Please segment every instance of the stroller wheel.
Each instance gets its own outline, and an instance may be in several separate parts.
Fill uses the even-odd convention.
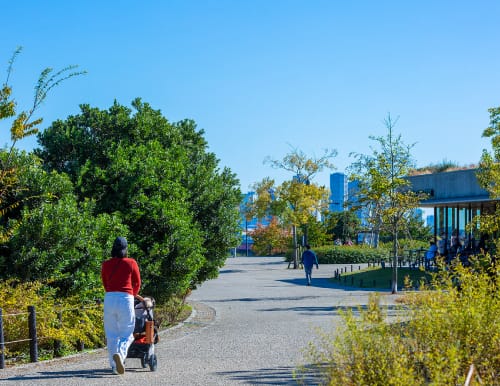
[[[146,368],[148,365],[147,358],[148,357],[144,356],[139,360],[141,360],[141,364],[142,368]]]
[[[149,367],[151,371],[156,371],[157,367],[157,358],[155,354],[154,354],[149,357]]]

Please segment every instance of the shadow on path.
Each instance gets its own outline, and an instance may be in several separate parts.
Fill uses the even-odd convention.
[[[303,315],[326,315],[337,316],[347,312],[352,312],[353,315],[358,316],[363,312],[368,310],[368,305],[357,305],[355,306],[307,306],[285,307],[280,307],[261,309],[258,311],[279,312],[286,312],[293,311]],[[391,305],[379,305],[380,309],[385,311],[388,316],[396,315],[401,313],[403,309],[401,306]]]
[[[101,369],[74,370],[68,371],[41,371],[34,374],[30,374],[25,376],[21,375],[13,376],[6,378],[0,379],[3,381],[16,381],[45,380],[77,379],[96,379],[108,377],[117,377],[113,375],[109,369],[105,369],[99,368]]]
[[[17,381],[21,382],[36,381],[45,381],[50,382],[51,380],[58,384],[66,379],[70,379],[73,381],[77,379],[81,380],[83,385],[85,380],[100,379],[113,378],[117,378],[117,376],[111,373],[111,369],[104,369],[100,368],[98,369],[75,370],[61,371],[41,371],[24,376],[22,375],[11,376],[6,378],[1,378],[0,381]],[[149,369],[135,368],[130,368],[126,367],[126,373],[149,372]]]
[[[295,367],[280,367],[276,368],[267,368],[249,371],[237,371],[219,372],[216,374],[246,384],[257,385],[317,385],[321,384],[321,377],[319,371],[313,368],[305,369],[295,378],[294,375]]]
[[[379,288],[374,289],[372,288],[366,288],[352,287],[345,285],[340,284],[342,283],[332,281],[330,278],[313,278],[310,287],[339,289],[350,292],[362,291],[366,292],[370,291],[383,292],[390,292],[389,287],[387,290]],[[307,283],[305,277],[303,278],[282,279],[278,280],[278,281],[295,285],[306,286]]]
[[[289,296],[287,297],[255,297],[235,298],[229,299],[209,300],[205,300],[206,303],[213,302],[222,302],[220,303],[229,302],[246,302],[269,301],[293,301],[311,299],[317,298],[320,296]]]

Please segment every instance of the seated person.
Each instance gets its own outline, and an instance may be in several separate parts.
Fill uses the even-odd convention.
[[[462,252],[462,245],[459,238],[457,237],[452,237],[450,251],[452,257],[455,257]]]
[[[442,234],[439,239],[437,245],[439,254],[442,256],[445,256],[447,252],[446,251],[446,238],[445,234]]]
[[[430,241],[430,245],[428,250],[426,251],[425,256],[425,270],[430,269],[431,264],[435,257],[437,253],[437,247],[435,242],[434,241]]]

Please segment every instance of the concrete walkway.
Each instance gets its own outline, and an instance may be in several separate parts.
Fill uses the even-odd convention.
[[[217,279],[205,283],[191,295],[189,300],[194,306],[195,314],[181,326],[161,333],[161,341],[155,346],[158,359],[158,370],[154,372],[141,368],[139,359],[128,359],[124,376],[112,376],[108,367],[106,352],[102,350],[69,358],[20,366],[15,368],[0,370],[0,384],[35,385],[190,385],[297,385],[293,375],[294,368],[305,363],[303,351],[315,336],[314,328],[319,327],[330,330],[342,322],[338,310],[367,304],[370,291],[343,288],[329,281],[337,267],[333,265],[322,265],[319,270],[314,269],[312,286],[306,286],[303,271],[290,269],[280,258],[230,258]],[[395,297],[387,292],[382,297],[382,303],[391,307],[394,303]],[[304,381],[309,385],[319,384],[315,374],[311,374]]]

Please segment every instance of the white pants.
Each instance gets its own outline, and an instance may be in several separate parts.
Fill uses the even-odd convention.
[[[126,358],[128,349],[134,339],[133,334],[135,324],[134,297],[130,294],[119,292],[109,292],[105,294],[104,303],[104,328],[106,336],[109,360],[111,367],[116,367],[112,356],[118,352],[123,362]]]

